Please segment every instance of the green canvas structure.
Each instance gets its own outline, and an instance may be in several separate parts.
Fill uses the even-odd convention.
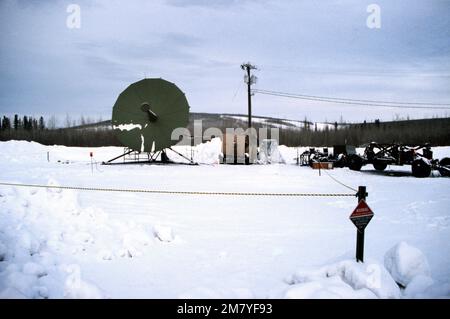
[[[156,152],[175,145],[179,140],[171,140],[172,131],[177,128],[183,128],[187,126],[189,119],[189,105],[184,93],[174,84],[162,79],[145,79],[132,84],[123,91],[119,96],[113,108],[112,121],[113,128],[116,135],[120,142],[125,146],[133,150],[141,152]]]

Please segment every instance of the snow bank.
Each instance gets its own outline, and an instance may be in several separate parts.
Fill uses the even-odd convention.
[[[261,141],[259,151],[259,156],[258,163],[262,164],[281,163],[285,163],[282,156],[281,155],[278,148],[278,144],[277,140],[273,139],[274,140],[265,139]]]
[[[220,160],[220,156],[222,152],[222,140],[217,137],[205,143],[200,144],[196,146],[196,153],[194,159],[194,161],[200,164],[219,164]]]
[[[132,222],[120,222],[109,218],[102,210],[90,207],[80,208],[76,193],[69,190],[53,189],[35,189],[1,188],[0,193],[0,270],[0,298],[102,298],[107,297],[92,279],[84,278],[77,260],[90,260],[91,263],[108,261],[117,258],[136,258],[149,251],[152,243],[156,240],[150,225],[137,225]],[[57,185],[57,181],[49,180],[48,184]],[[168,235],[163,232],[165,241]]]
[[[279,145],[278,147],[278,151],[283,162],[287,164],[291,164],[296,163],[297,150],[293,148],[288,147],[284,145]]]
[[[105,296],[103,292],[97,287],[93,284],[86,281],[81,280],[80,275],[81,271],[79,265],[70,265],[65,267],[65,269],[69,274],[66,279],[64,285],[64,297],[71,299],[101,299]]]
[[[385,266],[392,276],[395,281],[402,287],[405,287],[402,291],[405,297],[412,298],[427,298],[450,297],[450,283],[437,283],[432,279],[429,265],[426,256],[418,249],[404,242],[400,242],[389,250],[385,255],[384,262]]]
[[[288,298],[381,298],[400,298],[400,290],[398,286],[383,266],[376,263],[360,263],[348,260],[315,269],[302,269],[292,276],[287,282],[291,285],[284,293],[283,297]]]
[[[396,282],[406,288],[416,276],[430,276],[430,271],[426,256],[418,249],[409,245],[405,242],[400,242],[400,243],[391,248],[385,255],[384,262],[385,267],[389,271]]]
[[[427,260],[423,253],[418,249],[404,242],[400,242],[388,251],[385,255],[384,266],[376,262],[358,263],[352,260],[348,260],[317,268],[301,269],[287,280],[289,287],[281,293],[281,297],[294,299],[315,298],[435,298],[448,298],[450,294],[450,283],[435,283],[431,277]]]
[[[123,153],[123,147],[116,147],[112,146],[104,147],[91,147],[87,148],[81,147],[69,147],[56,145],[48,146],[34,142],[22,141],[9,141],[5,142],[0,142],[0,146],[1,150],[0,155],[0,161],[11,164],[22,165],[28,167],[33,164],[44,165],[46,166],[53,163],[90,163],[91,159],[90,152],[93,152],[94,159],[98,161],[108,160],[118,155]]]
[[[297,161],[297,157],[301,155],[304,151],[309,150],[309,147],[288,147],[284,145],[280,145],[279,144],[278,149],[282,163],[289,164],[295,164]],[[332,148],[329,148],[330,152]]]

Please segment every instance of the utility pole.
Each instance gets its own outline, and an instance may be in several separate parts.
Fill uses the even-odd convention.
[[[253,65],[249,62],[248,62],[241,65],[241,69],[245,71],[246,71],[246,76],[245,74],[244,80],[247,85],[248,91],[248,128],[252,128],[252,121],[251,102],[251,94],[252,96],[251,89],[251,85],[255,84],[257,80],[257,77],[251,74],[251,70],[257,70],[257,67]]]

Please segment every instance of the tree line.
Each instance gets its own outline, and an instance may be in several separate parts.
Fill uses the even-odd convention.
[[[0,124],[0,130],[3,131],[14,129],[15,131],[20,130],[32,131],[33,130],[45,130],[45,122],[43,116],[40,116],[39,119],[28,116],[19,117],[19,115],[15,114],[12,121],[9,117],[5,116],[1,119]]]
[[[404,120],[384,122],[379,120],[369,123],[365,122],[356,124],[335,123],[327,126],[323,129],[318,129],[317,124],[310,122],[305,118],[303,128],[285,127],[279,129],[279,145],[294,146],[319,146],[348,145],[361,146],[374,141],[380,143],[398,143],[414,145],[429,143],[434,146],[450,146],[450,118],[439,118],[415,120]],[[8,116],[3,116],[0,122],[0,141],[15,140],[21,140],[34,141],[46,145],[58,145],[88,147],[111,146],[124,146],[117,140],[109,120],[95,123],[82,118],[78,121],[66,120],[66,127],[60,128],[55,127],[56,122],[54,115],[46,121],[42,115],[38,118],[30,116],[22,116],[14,115],[11,120]],[[228,127],[239,127],[246,128],[246,122],[241,120],[223,119],[218,116],[215,117],[211,115],[211,119],[203,122],[203,130],[209,127],[216,127],[224,131]],[[261,127],[273,127],[274,124],[270,125],[255,123],[253,127],[257,129]],[[188,126],[193,135],[193,126],[194,114]]]
[[[318,146],[349,145],[362,146],[371,142],[384,143],[396,143],[410,145],[420,145],[428,143],[434,146],[450,146],[450,118],[434,118],[432,119],[406,120],[383,122],[379,120],[369,123],[365,122],[357,124],[336,124],[330,127],[320,130],[313,126],[306,127],[300,130],[286,129],[280,130],[280,144],[291,146]]]
[[[20,116],[16,114],[11,118],[5,115],[0,119],[0,141],[19,140],[34,141],[46,145],[58,145],[88,147],[113,146],[121,146],[121,145],[108,125],[101,127],[96,126],[88,127],[93,120],[82,116],[78,121],[72,120],[67,116],[64,123],[65,127],[57,127],[57,120],[55,116],[52,116],[46,121],[43,116],[36,118],[29,116]]]

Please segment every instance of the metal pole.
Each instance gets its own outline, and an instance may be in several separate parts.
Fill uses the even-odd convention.
[[[256,78],[252,78],[251,71],[252,70],[256,70],[257,68],[249,62],[241,65],[241,69],[245,71],[246,72],[247,80],[247,85],[248,93],[247,91],[248,97],[248,128],[252,128],[252,119],[251,100],[251,94],[252,96],[251,89],[251,85],[255,83]]]
[[[364,237],[365,229],[361,230],[361,231],[357,229],[357,233],[356,252],[356,258],[357,262],[363,262],[364,256]],[[365,200],[367,196],[366,187],[364,186],[359,186],[357,195],[358,197],[358,204],[361,200]]]
[[[252,122],[251,103],[251,77],[250,66],[247,66],[247,71],[248,81],[247,85],[248,87],[248,128],[251,128],[252,126]]]
[[[357,192],[358,199],[358,204],[360,200],[365,200],[368,195],[366,191],[366,186],[359,186],[358,189],[358,194]]]

